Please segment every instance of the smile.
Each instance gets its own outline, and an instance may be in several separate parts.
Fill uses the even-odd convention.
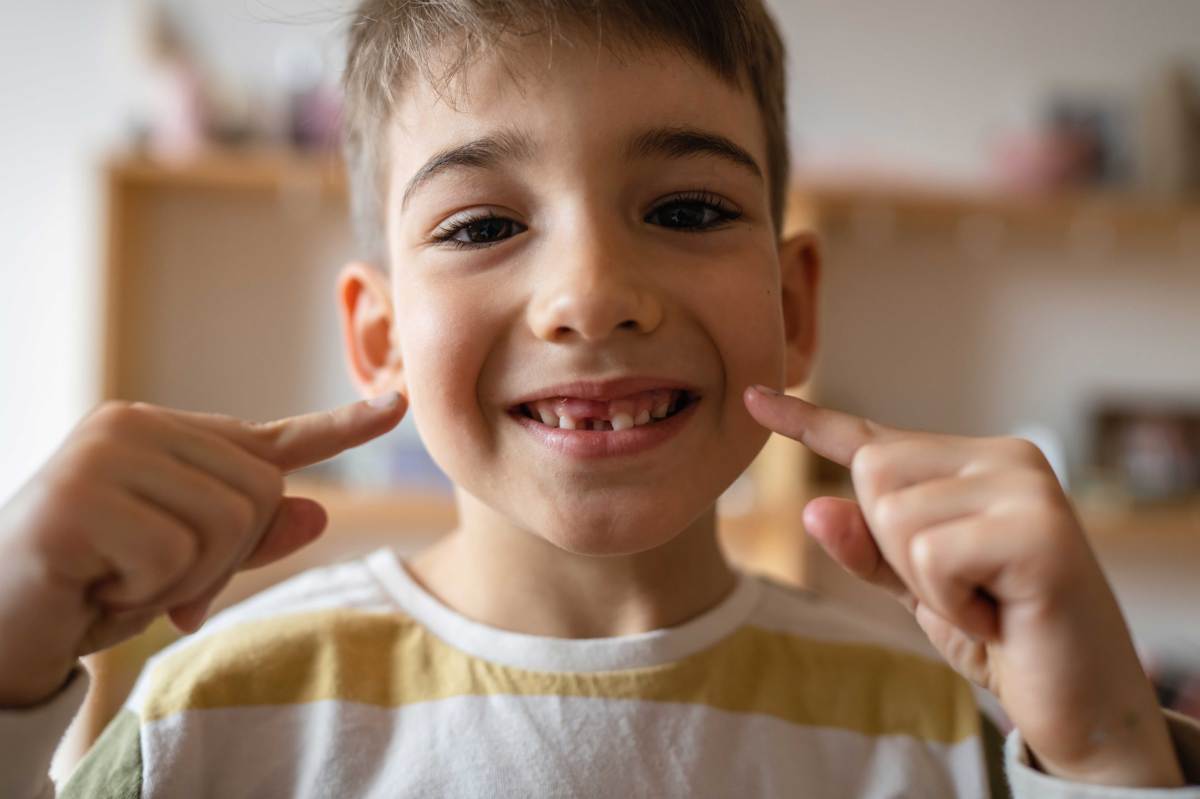
[[[526,417],[547,427],[568,430],[613,431],[618,432],[636,427],[658,423],[673,416],[695,401],[695,397],[688,391],[673,389],[660,389],[643,392],[616,400],[609,401],[568,397],[547,398],[519,405],[515,410]]]
[[[575,392],[591,395],[584,397],[565,392],[526,400],[510,407],[508,415],[535,437],[537,441],[558,453],[580,458],[597,458],[632,455],[654,448],[674,437],[694,415],[701,396],[692,391],[678,388],[654,388],[628,393],[623,392],[616,398],[608,399],[599,391]]]

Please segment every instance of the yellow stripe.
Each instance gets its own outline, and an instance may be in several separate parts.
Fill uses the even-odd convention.
[[[656,667],[595,673],[546,673],[501,666],[454,650],[406,616],[331,610],[245,623],[201,640],[164,658],[156,668],[143,715],[147,722],[192,709],[291,704],[333,699],[390,707],[466,695],[561,696],[701,704],[726,711],[764,714],[802,725],[839,728],[872,736],[899,734],[952,744],[978,733],[978,716],[969,687],[948,666],[914,655],[869,645],[817,641],[746,626],[710,649],[676,663]]]

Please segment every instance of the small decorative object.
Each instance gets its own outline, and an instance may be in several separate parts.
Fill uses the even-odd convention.
[[[299,42],[290,42],[280,47],[275,53],[275,67],[276,77],[287,104],[287,134],[291,145],[301,149],[327,149],[337,145],[341,108],[340,92],[328,84],[323,59],[320,51],[310,45]]]
[[[1100,473],[1122,487],[1135,501],[1150,502],[1182,499],[1200,494],[1200,403],[1153,403],[1145,401],[1132,403],[1109,403],[1100,407],[1094,418],[1095,450],[1096,467]]]
[[[161,4],[148,6],[145,31],[151,75],[149,120],[145,126],[148,148],[154,156],[167,160],[183,160],[193,156],[205,147],[207,142],[210,112],[202,73],[187,44],[180,28]]]
[[[1181,61],[1163,69],[1146,90],[1140,105],[1137,145],[1137,182],[1141,191],[1167,199],[1180,199],[1200,196],[1200,93],[1193,68]]]
[[[1121,136],[1121,117],[1114,107],[1100,99],[1062,94],[1051,98],[1042,120],[1035,130],[1024,134],[1012,134],[1001,139],[993,154],[994,170],[1001,187],[1023,191],[1043,192],[1090,186],[1120,184],[1125,178],[1126,149]]]

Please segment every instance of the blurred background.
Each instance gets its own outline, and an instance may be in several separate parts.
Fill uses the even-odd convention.
[[[1191,0],[1014,0],[772,0],[790,47],[790,107],[796,174],[790,224],[816,227],[825,244],[820,363],[804,394],[829,405],[900,426],[976,435],[1021,435],[1041,445],[1074,498],[1166,703],[1200,715],[1200,392],[1200,4]],[[332,0],[44,0],[35,4],[4,0],[0,4],[0,248],[5,291],[0,309],[0,502],[9,497],[50,456],[76,421],[104,398],[119,397],[264,421],[355,400],[342,355],[332,280],[352,249],[336,140],[347,2]],[[446,485],[408,422],[389,436],[293,477],[291,493],[306,491],[331,509],[330,534],[292,570],[387,542],[416,547],[454,522]],[[809,495],[848,492],[844,473],[775,441],[723,500],[726,546],[746,565],[908,622],[898,607],[845,577],[797,534],[799,509]],[[281,576],[276,573],[231,585],[226,604]]]

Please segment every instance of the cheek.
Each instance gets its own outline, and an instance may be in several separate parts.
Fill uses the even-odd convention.
[[[414,288],[410,296],[421,297],[420,302],[397,304],[397,328],[410,400],[410,410],[417,427],[431,454],[446,469],[442,454],[456,450],[455,439],[461,436],[472,436],[476,442],[486,440],[487,433],[480,410],[477,392],[478,376],[487,355],[487,342],[492,338],[485,322],[477,312],[479,305],[471,303],[469,298],[440,295],[426,286]]]
[[[709,285],[709,296],[703,304],[706,316],[704,324],[713,337],[725,370],[726,393],[740,408],[742,390],[753,383],[780,385],[783,381],[786,367],[784,342],[785,334],[777,270],[772,259],[764,254],[757,259],[742,262],[758,264],[754,269],[745,268]]]

